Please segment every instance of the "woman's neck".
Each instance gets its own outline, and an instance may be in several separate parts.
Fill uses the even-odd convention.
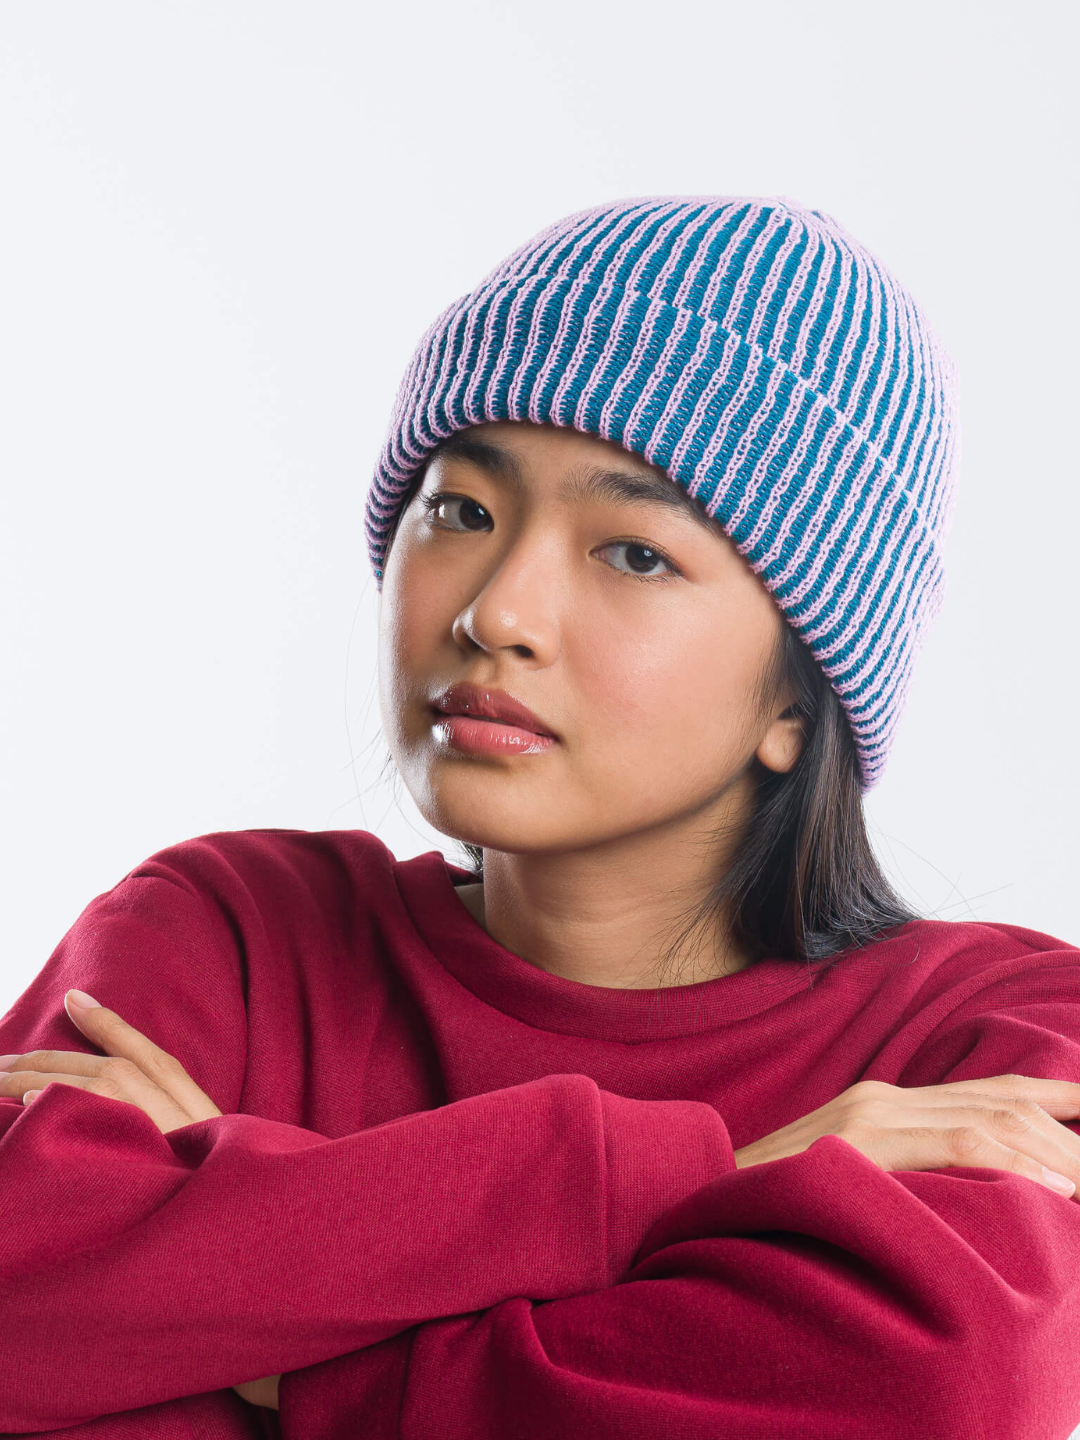
[[[729,945],[722,947],[700,943],[697,948],[687,945],[665,959],[662,975],[657,973],[656,961],[660,946],[652,955],[635,956],[636,968],[628,967],[622,955],[612,964],[596,963],[601,958],[594,946],[586,946],[578,951],[578,963],[566,964],[566,958],[554,961],[527,943],[528,928],[489,926],[484,883],[480,882],[456,886],[456,893],[474,920],[501,945],[541,969],[582,983],[618,988],[659,988],[673,984],[684,985],[711,979],[746,968],[751,958]],[[583,955],[591,956],[591,963],[580,963]]]

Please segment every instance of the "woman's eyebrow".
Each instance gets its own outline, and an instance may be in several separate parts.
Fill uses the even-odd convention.
[[[717,523],[707,515],[702,505],[675,482],[644,471],[627,471],[588,466],[571,473],[558,487],[557,499],[568,504],[596,502],[623,505],[654,504],[679,513],[715,534]],[[519,460],[511,452],[489,442],[455,434],[439,447],[440,453],[472,464],[519,491],[523,488],[523,476]]]
[[[573,473],[562,482],[557,493],[559,499],[567,503],[599,502],[630,506],[644,503],[666,508],[694,521],[715,534],[718,524],[708,516],[699,502],[673,481],[644,472],[611,470],[595,467],[589,467]]]

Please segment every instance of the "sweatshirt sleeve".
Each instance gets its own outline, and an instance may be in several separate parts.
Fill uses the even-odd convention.
[[[482,1312],[429,1322],[378,1347],[283,1376],[280,1417],[284,1436],[336,1440],[362,1432],[367,1440],[468,1440],[479,1433],[545,1440],[554,1435],[587,1435],[594,1439],[758,1440],[791,1433],[808,1440],[954,1440],[961,1435],[984,1440],[1064,1440],[1080,1420],[1080,1203],[1007,1171],[955,1167],[931,1172],[885,1172],[842,1139],[827,1135],[796,1156],[725,1174],[672,1206],[649,1234],[629,1271],[607,1289],[548,1301],[514,1296]],[[866,1076],[912,1087],[1007,1073],[1080,1081],[1080,955],[1064,951],[1011,962],[984,976],[976,991],[927,1008],[880,1054]]]
[[[585,1075],[559,1074],[419,1112],[337,1138],[250,1114],[230,1113],[163,1135],[137,1107],[61,1084],[50,1085],[30,1107],[0,1101],[0,1166],[5,1198],[0,1244],[0,1294],[17,1335],[0,1368],[0,1433],[41,1432],[219,1389],[375,1345],[432,1319],[488,1309],[515,1295],[551,1300],[612,1286],[659,1215],[735,1163],[726,1129],[713,1107],[693,1101],[633,1101],[601,1090]],[[93,903],[0,1026],[0,1049],[90,1048],[62,1012],[62,994],[71,986],[125,996],[122,1014],[179,1059],[222,1110],[235,1111],[244,1076],[246,1031],[244,959],[220,909],[158,865]]]

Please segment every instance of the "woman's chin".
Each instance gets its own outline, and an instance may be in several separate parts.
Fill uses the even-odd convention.
[[[539,849],[558,848],[565,837],[562,830],[548,834],[545,822],[550,822],[553,813],[550,799],[507,794],[497,796],[485,794],[483,785],[474,783],[463,786],[438,786],[429,791],[422,801],[417,799],[417,807],[426,822],[449,839],[487,849],[518,853]]]

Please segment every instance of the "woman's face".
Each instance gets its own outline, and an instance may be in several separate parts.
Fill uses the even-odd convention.
[[[518,853],[569,851],[666,832],[739,814],[752,793],[751,763],[756,755],[772,769],[789,769],[798,755],[798,725],[779,718],[785,699],[762,694],[785,623],[768,593],[724,534],[683,494],[661,471],[612,443],[553,426],[505,422],[460,431],[431,461],[421,487],[403,514],[387,561],[380,603],[379,670],[382,720],[393,758],[422,815],[441,833],[491,849]],[[478,753],[456,747],[432,702],[448,685],[466,681],[506,691],[533,711],[557,739],[539,753]],[[659,487],[670,503],[624,497],[634,480]]]

